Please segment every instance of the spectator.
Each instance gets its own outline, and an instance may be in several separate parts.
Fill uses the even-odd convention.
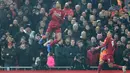
[[[47,60],[47,63],[48,67],[52,68],[53,67],[55,66],[55,62],[54,58],[53,53],[49,53]]]
[[[124,65],[126,65],[129,69],[130,65],[130,42],[128,42],[127,45],[127,50],[126,48],[123,52],[123,59]]]
[[[48,69],[48,67],[46,63],[47,61],[46,55],[42,52],[40,52],[40,56],[36,58],[34,66],[34,69],[39,70],[43,70]]]
[[[29,39],[29,35],[26,34],[25,31],[24,27],[20,27],[19,32],[17,32],[14,39],[15,39],[16,45],[20,44],[21,38],[24,37],[25,37],[25,40],[28,40]]]
[[[87,4],[87,0],[81,0],[80,7],[81,5],[81,10],[82,12],[85,11]]]
[[[1,53],[2,58],[4,61],[4,65],[5,67],[16,66],[16,50],[14,46],[13,39],[10,35],[8,38],[7,36],[7,45],[8,43],[7,47],[4,48],[3,46],[2,51],[2,55]]]
[[[80,70],[86,69],[85,68],[83,59],[85,58],[80,54],[78,54],[74,57],[74,61],[72,65],[73,65],[73,69]]]
[[[81,6],[79,5],[77,5],[75,6],[74,17],[76,17],[77,22],[78,21],[80,17],[81,13]]]
[[[55,52],[55,58],[56,66],[63,66],[65,62],[63,59],[64,59],[64,53],[63,55],[64,47],[63,40],[62,40],[56,45],[55,49],[54,54]]]
[[[32,64],[32,56],[30,52],[30,46],[28,45],[26,39],[25,41],[25,37],[22,37],[20,42],[21,42],[19,46],[18,47],[17,51],[18,61],[18,65],[21,66],[31,66]]]
[[[80,36],[80,33],[79,28],[80,30],[78,23],[76,23],[73,25],[73,29],[72,36],[75,40],[78,40]]]
[[[16,34],[17,33],[19,32],[19,25],[17,20],[13,20],[13,24],[10,24],[9,30],[10,34],[14,37]]]
[[[70,64],[68,65],[72,65],[73,60],[75,56],[76,56],[79,51],[77,45],[76,47],[76,42],[72,37],[71,41],[71,45],[69,51],[69,60]]]

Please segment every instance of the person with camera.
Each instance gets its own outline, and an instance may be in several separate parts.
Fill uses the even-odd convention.
[[[46,63],[47,63],[47,55],[46,57],[45,53],[41,52],[40,53],[39,57],[36,58],[35,63],[33,66],[33,69],[38,70],[43,70],[48,69],[48,67]]]

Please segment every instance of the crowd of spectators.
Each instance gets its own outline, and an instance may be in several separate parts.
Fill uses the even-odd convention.
[[[97,66],[100,53],[100,50],[94,51],[93,50],[96,46],[100,45],[100,41],[103,41],[106,36],[107,31],[112,31],[113,33],[113,37],[116,41],[117,43],[118,49],[115,53],[115,63],[122,65],[125,65],[130,66],[130,11],[130,1],[128,0],[73,0],[58,0],[61,4],[63,9],[66,14],[66,16],[64,22],[61,26],[62,34],[62,40],[57,44],[53,47],[50,54],[47,54],[47,51],[45,46],[38,43],[43,34],[45,34],[48,24],[51,19],[51,17],[47,15],[49,14],[49,10],[54,7],[57,0],[1,0],[0,3],[0,43],[1,61],[0,59],[1,66],[6,66],[4,67],[13,66],[33,66],[37,67],[37,65],[46,65],[51,67],[58,66],[73,66],[73,68],[84,69],[89,66]],[[53,40],[56,33],[52,33],[51,39]],[[51,65],[48,64],[51,63]]]

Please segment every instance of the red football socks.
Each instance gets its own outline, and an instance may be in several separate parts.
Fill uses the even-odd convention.
[[[102,65],[99,65],[98,68],[98,72],[96,73],[100,73],[101,69],[102,69]]]
[[[115,64],[113,64],[113,67],[117,68],[122,69],[122,66]]]
[[[52,46],[58,43],[60,40],[56,40],[56,39],[50,43],[50,46]]]

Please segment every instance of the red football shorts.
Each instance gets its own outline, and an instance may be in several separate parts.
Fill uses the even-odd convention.
[[[61,28],[54,28],[48,27],[46,32],[50,32],[48,33],[52,32],[59,33],[61,32]]]
[[[104,55],[102,59],[102,61],[109,63],[113,63],[114,61],[113,55]]]
[[[113,55],[108,55],[105,50],[100,54],[100,59],[98,60],[103,61],[109,63],[113,63],[114,61]]]
[[[58,23],[56,23],[50,22],[49,24],[46,32],[50,32],[48,33],[52,32],[59,33],[61,32],[61,29]],[[57,24],[57,25],[56,26],[56,24]]]

